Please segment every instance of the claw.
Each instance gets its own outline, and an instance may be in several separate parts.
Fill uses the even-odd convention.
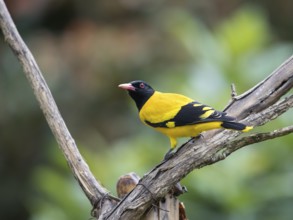
[[[169,150],[166,154],[165,153],[164,160],[167,160],[173,157],[174,155],[173,149],[169,149]]]
[[[190,142],[194,143],[194,141],[200,139],[204,138],[204,135],[200,133],[198,136],[192,137],[190,138],[188,142]]]

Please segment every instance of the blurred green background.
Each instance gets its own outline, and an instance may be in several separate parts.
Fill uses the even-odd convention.
[[[138,119],[135,105],[125,92],[117,88],[118,84],[142,78],[160,91],[181,93],[222,110],[230,98],[230,83],[235,83],[238,93],[242,93],[263,79],[291,55],[293,51],[293,1],[283,0],[276,1],[270,0],[247,1],[241,0],[209,0],[205,1],[157,0],[80,1],[76,0],[8,0],[7,4],[21,34],[34,55],[49,85],[64,118],[82,154],[101,183],[115,194],[115,184],[120,175],[133,171],[142,176],[158,163],[169,148],[169,139],[142,125]],[[91,207],[72,175],[49,129],[17,60],[1,37],[0,51],[0,219],[7,220],[21,219],[26,220],[72,220],[89,219]],[[185,203],[189,219],[252,220],[258,219],[275,220],[293,219],[293,136],[289,136],[251,146],[238,151],[224,161],[193,172],[181,182],[190,190],[179,199]],[[254,131],[268,131],[292,124],[292,110],[276,120]]]

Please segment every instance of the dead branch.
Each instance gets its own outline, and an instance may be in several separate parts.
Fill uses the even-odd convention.
[[[68,130],[49,89],[33,56],[19,34],[3,1],[4,0],[0,0],[0,24],[5,40],[11,48],[18,59],[31,86],[43,112],[51,130],[53,133],[59,145],[74,176],[79,183],[85,194],[93,205],[97,204],[100,199],[107,195],[108,191],[98,183],[84,160],[79,152],[74,140]],[[106,203],[110,207],[113,205],[113,201]]]
[[[215,161],[223,160],[224,159],[233,152],[243,147],[248,145],[257,143],[283,136],[293,133],[293,127],[292,125],[287,127],[275,130],[271,132],[261,133],[252,134],[248,136],[246,136],[238,140],[233,141],[230,143],[224,146],[223,149],[224,149],[217,159]]]

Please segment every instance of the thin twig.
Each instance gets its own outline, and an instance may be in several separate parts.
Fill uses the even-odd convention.
[[[214,163],[224,159],[232,153],[239,149],[248,145],[249,145],[261,142],[279,137],[280,137],[293,133],[293,125],[286,127],[269,132],[263,133],[258,133],[249,135],[233,141],[223,147],[223,149],[220,154],[217,155],[217,157],[214,157],[213,162]]]
[[[236,88],[234,83],[232,83],[231,86],[231,94],[232,100],[235,100],[237,96]]]

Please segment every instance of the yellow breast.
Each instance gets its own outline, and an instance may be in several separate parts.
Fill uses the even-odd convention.
[[[144,105],[140,111],[139,116],[142,122],[148,121],[152,123],[159,123],[171,119],[178,113],[182,106],[187,104],[188,103],[193,101],[193,100],[185,96],[177,94],[169,93],[164,93],[158,92],[156,91],[151,97]]]

